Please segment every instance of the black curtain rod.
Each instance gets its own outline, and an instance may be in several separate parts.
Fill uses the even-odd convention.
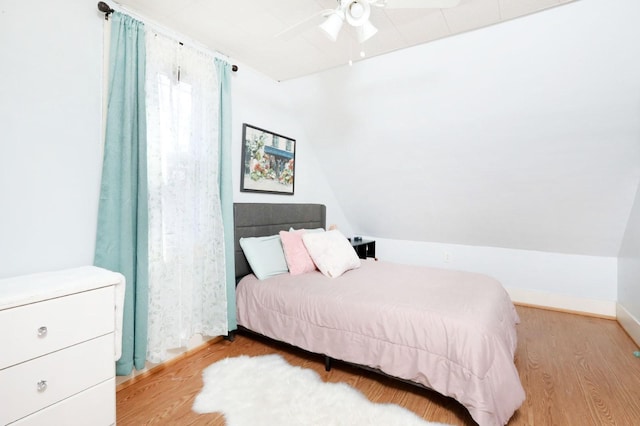
[[[110,7],[106,2],[100,1],[97,5],[99,11],[103,12],[105,15],[105,20],[108,20],[110,14],[114,12],[114,9]],[[230,67],[234,73],[238,71],[238,66],[234,64]],[[178,42],[182,45],[184,43],[180,42]]]

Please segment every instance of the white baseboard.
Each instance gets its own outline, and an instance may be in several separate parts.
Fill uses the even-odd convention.
[[[640,321],[636,318],[630,313],[622,305],[618,303],[617,306],[617,320],[625,330],[638,346],[640,346]]]
[[[506,289],[514,303],[517,303],[551,309],[584,314],[614,319],[616,318],[616,301],[607,301],[588,299],[556,294],[516,288],[508,288]]]
[[[168,364],[202,348],[213,338],[204,336],[197,334],[190,339],[186,347],[173,350],[170,350],[171,357],[162,363],[151,363],[148,361],[145,362],[145,367],[140,370],[133,370],[128,376],[116,376],[116,387],[128,382],[132,381],[139,376],[145,375],[157,367]]]

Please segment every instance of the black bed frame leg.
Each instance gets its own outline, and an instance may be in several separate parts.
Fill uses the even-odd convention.
[[[235,340],[236,330],[230,330],[226,336],[224,336],[224,340],[226,340],[232,342]]]
[[[325,356],[325,371],[327,371],[327,372],[331,370],[331,358],[327,356]]]

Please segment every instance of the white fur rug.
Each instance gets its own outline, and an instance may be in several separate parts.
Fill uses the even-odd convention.
[[[253,357],[243,356],[221,360],[206,368],[203,373],[204,387],[194,402],[193,409],[197,413],[223,412],[228,426],[301,426],[305,425],[336,426],[382,425],[387,426],[424,426],[437,424],[424,421],[412,412],[394,404],[376,404],[369,401],[363,394],[344,383],[324,383],[316,372],[298,367],[291,366],[281,356],[275,354]]]

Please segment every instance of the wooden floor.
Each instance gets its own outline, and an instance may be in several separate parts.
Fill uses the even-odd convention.
[[[509,426],[562,425],[596,426],[607,425],[629,426],[640,425],[640,359],[633,356],[636,346],[616,321],[518,306],[521,322],[518,326],[519,342],[515,360],[527,398],[509,422]],[[209,364],[226,357],[279,353],[291,364],[313,369],[326,381],[347,383],[358,389],[374,402],[395,403],[413,411],[427,420],[456,425],[475,425],[465,408],[453,400],[435,393],[336,362],[330,372],[324,372],[324,358],[251,336],[238,335],[234,342],[218,341],[159,372],[137,381],[117,393],[117,425],[169,424],[174,425],[224,425],[224,418],[218,414],[198,415],[191,411],[193,400],[202,387],[201,373]]]

